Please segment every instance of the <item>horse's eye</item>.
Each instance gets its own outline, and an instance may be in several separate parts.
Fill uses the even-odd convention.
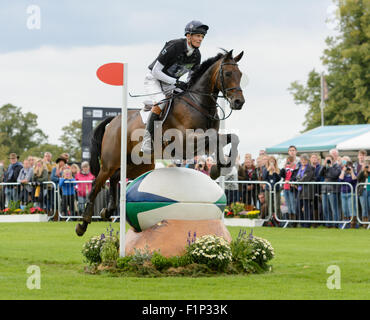
[[[232,72],[228,71],[230,72],[226,72],[225,75],[225,76],[230,77],[232,76]]]

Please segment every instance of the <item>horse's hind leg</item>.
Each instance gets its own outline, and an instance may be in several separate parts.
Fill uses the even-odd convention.
[[[110,178],[109,199],[108,207],[107,208],[103,208],[100,213],[102,219],[106,221],[108,221],[117,208],[117,199],[118,183],[120,179],[120,170],[117,170]]]
[[[91,223],[93,213],[94,209],[94,202],[98,194],[105,183],[106,181],[114,171],[109,171],[101,169],[93,185],[88,201],[86,205],[85,210],[82,216],[82,224],[77,224],[76,227],[76,232],[78,236],[82,236],[85,232],[89,223]]]

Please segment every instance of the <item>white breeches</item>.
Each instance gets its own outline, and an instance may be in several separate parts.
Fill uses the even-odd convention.
[[[149,103],[154,104],[166,98],[166,94],[169,94],[174,90],[175,86],[166,84],[160,81],[153,77],[152,73],[148,73],[145,78],[144,81],[144,88],[145,94],[146,94],[150,95],[145,98],[146,102],[144,103]],[[162,110],[165,104],[161,104],[159,106]]]

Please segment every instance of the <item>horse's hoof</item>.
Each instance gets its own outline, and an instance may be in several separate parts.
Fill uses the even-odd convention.
[[[103,208],[100,213],[101,218],[105,221],[109,221],[110,215],[108,214],[108,210],[107,208]]]
[[[82,226],[84,225],[78,224],[76,226],[75,232],[76,230],[76,234],[79,236],[82,236],[85,232],[86,231],[86,227]]]

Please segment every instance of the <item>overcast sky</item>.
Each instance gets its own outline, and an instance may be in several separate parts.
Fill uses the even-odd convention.
[[[298,135],[303,128],[305,107],[295,105],[287,89],[293,80],[306,81],[309,70],[323,71],[320,61],[325,45],[325,38],[334,32],[326,20],[333,7],[331,0],[264,0],[222,1],[214,0],[160,1],[130,1],[114,0],[66,1],[46,0],[42,1],[0,0],[0,105],[10,103],[37,114],[40,128],[49,136],[49,142],[58,143],[62,128],[73,120],[82,118],[82,106],[120,107],[122,96],[120,88],[103,84],[95,76],[97,68],[106,62],[129,62],[129,91],[133,94],[143,93],[143,82],[148,66],[157,55],[165,42],[171,39],[183,37],[184,26],[191,20],[199,20],[211,27],[201,47],[202,60],[217,54],[220,47],[234,50],[235,54],[245,51],[240,67],[249,80],[244,90],[246,101],[242,111],[235,111],[225,125],[240,135],[240,154],[250,152],[256,157],[258,151]],[[40,29],[31,28],[37,26],[33,18],[32,4],[40,9]],[[129,106],[136,107],[141,105],[142,100],[129,98]]]

